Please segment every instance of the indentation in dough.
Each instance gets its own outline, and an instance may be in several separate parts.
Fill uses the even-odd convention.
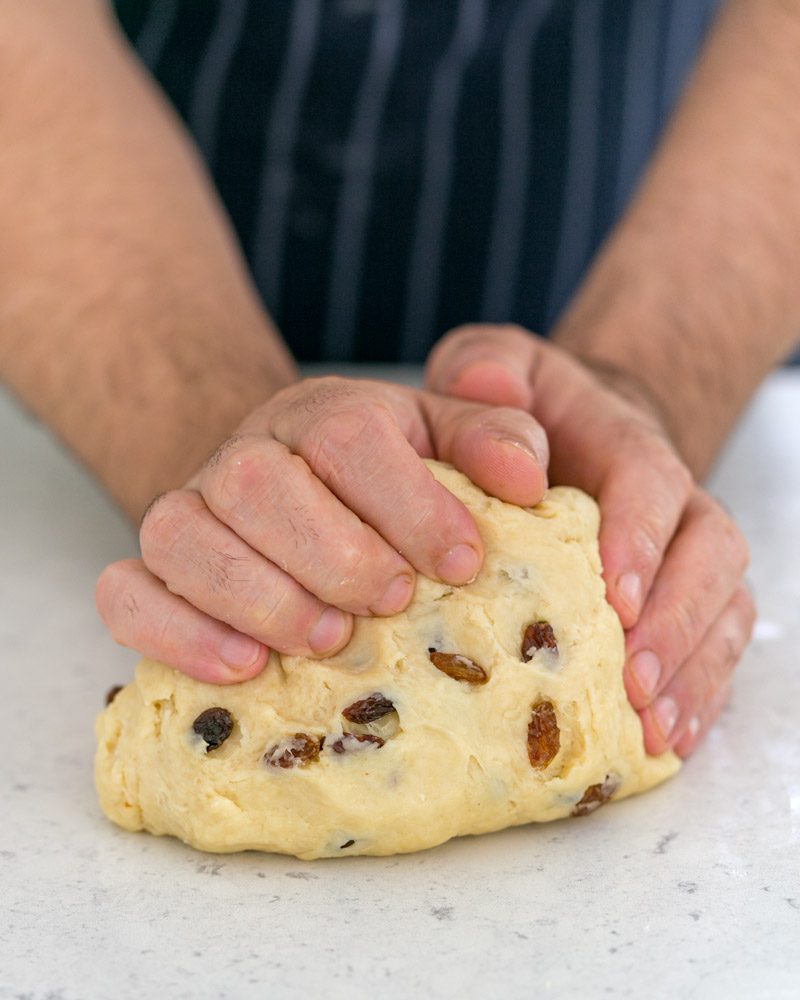
[[[575,702],[568,702],[556,707],[561,729],[561,753],[557,777],[562,779],[567,778],[575,765],[585,759],[586,743],[579,721],[580,715],[579,708]]]
[[[474,781],[483,780],[485,772],[478,759],[474,755],[470,755],[467,765],[467,773],[470,779]]]
[[[175,708],[174,698],[171,694],[168,698],[155,700],[152,705],[154,711],[153,720],[153,732],[156,739],[161,737],[163,723],[170,718]]]
[[[226,800],[229,802],[240,811],[244,810],[238,798],[231,790],[222,788],[216,785],[213,790],[215,795],[222,799]]]

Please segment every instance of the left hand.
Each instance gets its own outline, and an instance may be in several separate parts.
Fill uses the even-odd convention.
[[[515,406],[533,415],[548,435],[551,455],[550,477],[553,482],[580,487],[598,500],[601,512],[600,551],[608,597],[626,631],[625,685],[631,705],[640,713],[647,753],[657,754],[671,748],[686,758],[703,738],[727,700],[732,672],[750,637],[755,616],[754,604],[742,581],[749,555],[742,535],[725,511],[696,483],[667,436],[656,408],[633,376],[621,371],[593,370],[561,348],[513,326],[476,325],[455,329],[436,345],[426,365],[425,384],[432,391],[499,406]]]

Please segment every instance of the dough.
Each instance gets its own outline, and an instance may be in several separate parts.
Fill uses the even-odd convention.
[[[124,828],[173,835],[204,851],[221,852],[251,849],[292,854],[304,859],[360,854],[384,855],[426,849],[459,835],[484,833],[512,825],[584,814],[609,800],[641,792],[674,774],[680,763],[672,753],[653,758],[644,753],[640,724],[625,695],[622,679],[623,630],[605,599],[597,546],[598,510],[592,499],[572,488],[552,488],[539,506],[525,510],[488,497],[451,467],[430,462],[433,475],[464,502],[476,520],[487,550],[484,567],[474,583],[457,589],[419,576],[413,603],[397,617],[357,620],[353,640],[341,653],[322,661],[272,654],[265,672],[249,682],[227,687],[199,683],[157,662],[141,660],[133,683],[119,691],[97,721],[96,785],[105,815]]]

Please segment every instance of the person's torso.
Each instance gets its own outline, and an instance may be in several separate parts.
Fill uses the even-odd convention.
[[[122,0],[115,3],[124,29],[189,126],[212,171],[265,302],[300,359],[420,361],[443,331],[462,322],[512,321],[545,333],[576,286],[595,250],[625,204],[686,76],[717,0]]]

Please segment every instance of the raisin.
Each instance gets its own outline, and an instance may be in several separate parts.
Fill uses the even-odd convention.
[[[376,735],[368,733],[361,734],[349,733],[343,733],[342,736],[336,739],[330,744],[331,748],[335,753],[340,754],[348,752],[370,750],[373,746],[377,749],[383,746],[385,742],[382,738]]]
[[[343,710],[342,714],[347,721],[358,724],[368,724],[377,720],[394,710],[394,703],[379,692],[376,692],[364,699],[355,702]]]
[[[457,653],[446,653],[429,649],[429,657],[435,667],[453,679],[466,682],[470,684],[479,685],[485,684],[489,678],[484,668],[467,657]]]
[[[538,621],[528,625],[525,629],[521,647],[521,655],[524,662],[530,661],[537,650],[548,649],[558,653],[558,648],[551,625],[545,621]]]
[[[216,749],[226,741],[233,729],[233,719],[231,715],[226,709],[219,707],[212,707],[200,713],[195,720],[192,727],[195,733],[202,737],[206,744],[206,752]]]
[[[612,775],[607,775],[603,782],[589,786],[578,803],[573,807],[572,815],[577,816],[587,815],[609,801],[619,786],[619,777]]]
[[[557,754],[560,747],[560,733],[553,705],[550,701],[543,700],[533,705],[531,717],[528,727],[527,744],[528,755],[532,767],[539,769],[547,767]]]
[[[119,692],[123,690],[123,685],[113,685],[108,691],[105,697],[105,702],[106,706],[110,705],[114,700]]]
[[[318,760],[323,741],[303,733],[297,733],[282,742],[274,745],[270,750],[266,752],[263,759],[268,766],[286,769],[297,767],[304,767]]]

